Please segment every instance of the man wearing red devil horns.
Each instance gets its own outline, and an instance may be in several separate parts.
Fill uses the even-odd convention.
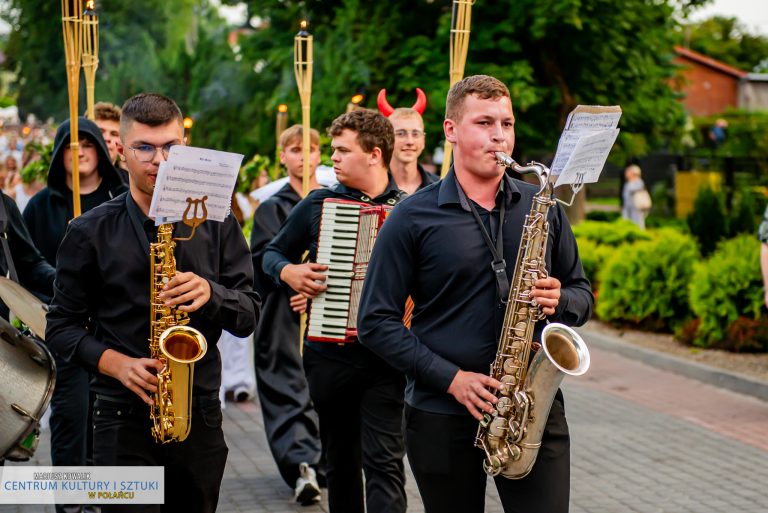
[[[425,135],[422,115],[426,105],[426,97],[422,89],[416,88],[417,96],[417,102],[410,108],[392,108],[386,98],[386,90],[382,89],[379,93],[377,100],[379,111],[390,120],[393,126],[395,137],[395,143],[392,158],[390,165],[390,170],[400,190],[410,194],[421,188],[440,180],[437,176],[428,172],[418,163],[418,159],[425,147]]]

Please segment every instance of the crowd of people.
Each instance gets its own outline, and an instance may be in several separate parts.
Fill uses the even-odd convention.
[[[314,128],[309,135],[309,193],[303,189],[303,126],[290,126],[280,136],[280,161],[287,179],[251,211],[245,203],[222,223],[206,222],[175,248],[176,273],[157,296],[164,306],[183,313],[208,341],[209,349],[195,365],[190,434],[184,441],[158,445],[152,435],[154,398],[163,364],[149,354],[150,248],[159,232],[148,212],[159,167],[174,145],[186,144],[181,111],[171,98],[146,92],[129,98],[121,107],[97,103],[95,119],[78,119],[81,215],[73,219],[70,122],[63,122],[55,132],[45,186],[30,198],[20,214],[10,201],[16,241],[10,252],[24,263],[18,281],[50,303],[45,342],[55,355],[58,375],[51,407],[51,458],[54,465],[165,465],[165,505],[102,506],[102,511],[215,511],[228,453],[222,429],[222,394],[228,387],[240,401],[258,395],[270,450],[284,481],[300,504],[316,504],[326,487],[331,512],[406,512],[404,455],[408,455],[427,512],[483,511],[486,475],[483,471],[484,452],[472,446],[479,418],[493,411],[503,384],[487,374],[500,335],[507,299],[500,284],[514,276],[523,223],[538,189],[509,175],[497,163],[496,152],[513,153],[515,121],[509,89],[494,77],[479,75],[462,79],[449,91],[444,132],[454,148],[452,166],[443,181],[419,164],[426,138],[420,109],[398,107],[387,114],[363,109],[340,114],[329,127],[333,180],[320,179],[321,136]],[[377,238],[360,298],[357,329],[343,344],[308,337],[300,325],[314,300],[334,284],[333,270],[318,261],[323,206],[329,199],[392,209]],[[560,205],[549,210],[548,277],[532,277],[530,299],[550,320],[578,326],[589,318],[594,302],[578,256],[575,239]],[[538,461],[531,475],[520,480],[494,479],[506,512],[566,512],[569,505],[569,439],[562,394],[558,391],[546,428]],[[6,135],[5,148],[23,153],[19,140]],[[57,505],[57,511],[85,511],[91,506]],[[249,218],[253,220],[249,242],[240,229]],[[190,231],[179,222],[173,234],[184,238]],[[413,305],[409,326],[403,324],[408,301]]]

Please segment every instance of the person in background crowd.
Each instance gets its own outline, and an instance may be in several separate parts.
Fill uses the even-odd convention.
[[[643,229],[645,228],[645,219],[650,209],[650,197],[641,176],[641,168],[637,165],[630,165],[625,170],[625,182],[622,191],[622,217],[631,221]]]
[[[409,108],[397,108],[389,117],[390,122],[392,123],[395,135],[395,144],[390,169],[400,189],[409,194],[439,180],[438,176],[428,172],[419,164],[418,160],[425,147],[425,135],[422,117],[416,110]]]
[[[311,503],[320,499],[320,489],[313,471],[320,472],[321,447],[317,416],[312,405],[299,347],[299,318],[306,308],[306,298],[284,284],[276,285],[262,270],[263,253],[302,196],[303,154],[303,127],[295,124],[280,135],[280,160],[286,169],[290,181],[255,210],[251,235],[251,250],[255,275],[255,288],[263,298],[263,316],[255,334],[254,361],[258,385],[258,392],[269,446],[284,482],[295,489],[295,500],[304,503]],[[310,190],[319,189],[315,172],[320,162],[320,136],[313,128],[310,132]]]
[[[128,177],[124,162],[120,157],[119,148],[121,144],[119,131],[121,111],[119,107],[111,103],[105,102],[97,102],[94,106],[94,122],[99,128],[106,144],[111,161],[120,172],[121,178],[126,185],[128,184]]]

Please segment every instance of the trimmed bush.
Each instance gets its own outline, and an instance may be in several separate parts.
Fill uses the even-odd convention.
[[[650,240],[651,236],[629,220],[622,219],[618,219],[612,222],[591,221],[587,220],[573,227],[574,234],[580,244],[585,240],[589,240],[599,245],[604,245],[616,247],[628,243],[633,243],[642,240]]]
[[[688,216],[687,220],[691,233],[697,238],[702,256],[708,256],[714,251],[718,242],[728,235],[728,218],[726,212],[724,195],[720,192],[716,192],[708,187],[702,187],[699,191],[693,206],[693,210]]]
[[[607,258],[616,250],[612,246],[600,245],[589,239],[583,239],[578,241],[579,254],[585,275],[590,280],[591,286],[593,291],[597,291],[599,282],[598,279],[598,274]]]
[[[617,247],[627,244],[631,244],[641,240],[651,240],[651,235],[644,231],[628,220],[618,219],[612,222],[585,221],[574,227],[573,230],[578,242],[579,254],[586,277],[590,280],[592,289],[596,293],[599,289],[599,271],[603,266],[607,258],[613,254]]]
[[[741,317],[753,320],[759,320],[764,303],[763,289],[760,266],[760,243],[753,235],[742,235],[720,244],[717,249],[707,261],[696,264],[689,288],[689,299],[692,311],[701,319],[693,341],[694,345],[705,347],[714,347],[725,343],[727,331]],[[733,337],[754,329],[760,331],[754,326],[735,326],[732,332]]]
[[[688,288],[693,272],[693,267],[699,255],[695,241],[690,235],[668,228],[656,231],[652,240],[622,246],[614,250],[598,274],[600,289],[597,311],[598,315],[606,321],[631,325],[654,330],[672,330],[689,318]]]

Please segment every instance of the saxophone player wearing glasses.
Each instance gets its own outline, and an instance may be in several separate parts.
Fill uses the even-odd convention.
[[[156,94],[139,94],[127,100],[122,108],[120,131],[122,146],[120,152],[128,168],[130,190],[73,220],[59,250],[53,303],[47,318],[46,341],[67,360],[78,363],[94,373],[94,464],[98,466],[165,466],[165,505],[102,506],[102,511],[158,512],[162,511],[215,512],[228,451],[223,435],[221,410],[218,394],[221,381],[221,360],[214,344],[224,329],[237,336],[248,336],[255,328],[260,306],[258,295],[253,291],[253,270],[249,251],[237,221],[231,215],[222,223],[206,222],[196,228],[193,238],[175,244],[171,240],[190,236],[190,228],[180,223],[158,227],[148,215],[159,165],[168,155],[171,146],[185,143],[181,111],[172,99]],[[183,376],[174,376],[174,392],[188,384],[192,393],[180,398],[176,413],[183,407],[191,412],[170,440],[157,436],[157,417],[151,405],[158,396],[158,375],[165,368],[158,352],[150,350],[150,338],[156,338],[153,320],[157,309],[167,308],[180,323],[197,330],[208,343],[207,351],[194,365],[194,378],[179,384]],[[150,292],[152,277],[164,265],[151,266],[155,258],[173,261],[166,286],[161,279],[156,291]],[[167,246],[158,246],[158,230]]]
[[[504,368],[508,375],[502,376],[488,370],[496,361],[508,305],[517,304],[513,331],[528,334],[528,346],[539,341],[547,320],[577,327],[587,321],[593,309],[593,296],[579,259],[576,243],[562,208],[554,203],[543,187],[511,178],[498,164],[497,152],[510,155],[514,146],[514,116],[508,87],[492,76],[469,76],[453,86],[447,96],[444,132],[454,149],[454,164],[444,179],[402,200],[382,227],[369,264],[358,316],[358,335],[361,342],[407,376],[405,415],[407,454],[427,513],[455,512],[483,513],[487,473],[493,475],[505,513],[567,513],[569,500],[569,438],[562,397],[556,383],[550,387],[552,404],[548,417],[541,393],[524,417],[530,436],[540,427],[543,433],[537,442],[533,435],[516,445],[503,436],[489,442],[479,424],[501,419],[501,432],[514,432],[515,416],[505,419],[503,403],[519,399],[503,392],[512,388],[513,369],[525,369],[529,350],[521,364]],[[517,262],[520,248],[531,248],[544,269],[532,275],[526,259]],[[403,305],[409,295],[415,304],[410,330],[402,325]],[[531,471],[513,474],[506,465],[536,459]],[[522,236],[530,230],[535,236],[531,241]],[[525,457],[511,451],[522,446]],[[516,284],[518,274],[528,277]],[[512,297],[523,297],[525,301],[512,301]],[[561,335],[568,327],[559,325]]]

